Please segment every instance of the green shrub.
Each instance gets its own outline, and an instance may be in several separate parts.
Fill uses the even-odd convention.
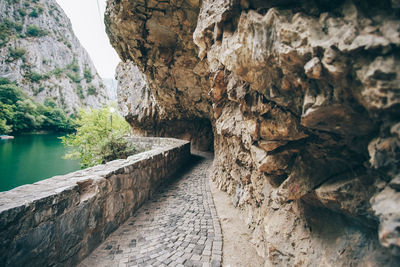
[[[33,8],[29,15],[30,17],[34,17],[37,18],[39,14],[38,13],[37,9],[35,8]]]
[[[23,25],[19,23],[14,23],[14,28],[17,32],[21,32],[23,28]]]
[[[8,78],[2,77],[0,77],[0,85],[9,84],[11,84],[11,82]]]
[[[105,139],[101,147],[102,154],[101,155],[101,159],[103,164],[110,161],[117,159],[125,159],[129,156],[134,154],[138,152],[138,150],[134,147],[132,143],[127,140],[123,135],[116,133],[113,132],[110,136],[109,138]]]
[[[70,43],[66,40],[63,41],[64,45],[65,45],[69,48],[73,47],[72,46],[71,43]],[[79,71],[79,67],[78,65],[78,69]],[[59,40],[61,41],[64,39]]]
[[[81,81],[81,79],[78,73],[69,73],[65,74],[70,78],[70,80],[76,83],[80,83]]]
[[[38,13],[41,14],[43,13],[44,9],[45,8],[41,5],[39,5],[38,8]]]
[[[79,72],[80,69],[78,64],[74,63],[76,64],[73,64],[71,68],[75,73]]]
[[[93,78],[93,76],[90,69],[89,68],[85,68],[84,73],[84,77],[89,84],[92,80]]]
[[[41,37],[46,35],[49,33],[46,30],[42,29],[35,25],[30,25],[32,26],[28,26],[27,29],[26,34],[31,37]]]
[[[63,73],[63,69],[62,69],[58,67],[56,68],[52,71],[52,74],[58,77]]]
[[[14,22],[6,18],[6,19],[3,20],[1,24],[5,25],[3,26],[6,27],[7,29],[11,29],[14,28]]]
[[[91,86],[88,86],[87,93],[87,95],[97,95],[98,93],[96,89],[93,85],[89,85]]]
[[[27,13],[26,9],[22,8],[20,9],[18,9],[18,13],[23,17],[24,17],[28,14]]]
[[[48,79],[50,78],[49,74],[41,74],[31,71],[24,76],[29,79],[32,82],[37,83],[41,80]]]
[[[30,72],[31,66],[28,64],[25,63],[21,65],[21,69],[25,70],[26,72]],[[25,76],[27,76],[26,74]]]
[[[54,99],[47,97],[46,96],[44,103],[45,106],[47,107],[56,108],[57,106],[56,101],[55,103]]]
[[[77,93],[80,99],[84,99],[85,97],[84,95],[82,86],[78,84],[77,87]]]
[[[81,167],[88,167],[103,163],[118,158],[124,158],[136,152],[136,150],[131,143],[126,140],[123,136],[129,134],[129,126],[125,120],[118,114],[113,114],[113,127],[111,131],[110,118],[110,111],[108,106],[101,109],[81,110],[80,113],[80,117],[75,121],[78,126],[76,129],[76,133],[68,135],[62,138],[62,141],[64,145],[71,148],[71,152],[66,155],[66,158],[75,159],[81,159]]]
[[[27,74],[27,78],[32,82],[38,83],[36,82],[38,82],[42,79],[42,75],[38,73],[34,72],[31,72]]]
[[[23,48],[11,48],[10,46],[9,51],[9,61],[13,61],[18,59],[23,58],[26,53],[26,50]]]
[[[0,24],[0,47],[4,46],[10,39],[11,35],[12,36],[14,28],[14,23],[11,21],[7,19],[4,19]]]
[[[67,69],[69,69],[76,73],[78,73],[80,69],[79,65],[78,64],[75,59],[74,59],[72,63],[67,66]]]

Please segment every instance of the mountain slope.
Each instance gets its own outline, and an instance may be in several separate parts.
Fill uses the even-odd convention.
[[[43,103],[46,98],[51,98],[68,113],[75,113],[79,107],[98,107],[107,102],[109,98],[104,85],[95,68],[88,54],[74,35],[70,21],[55,0],[22,1],[18,0],[6,0],[0,2],[0,77],[15,81],[21,88],[38,101]]]

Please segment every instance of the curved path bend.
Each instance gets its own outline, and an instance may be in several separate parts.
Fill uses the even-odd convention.
[[[113,233],[78,266],[84,267],[101,266],[214,266],[221,266],[222,254],[222,236],[219,222],[209,186],[208,178],[212,163],[212,156],[193,156],[193,161],[168,184],[164,185],[131,217]]]

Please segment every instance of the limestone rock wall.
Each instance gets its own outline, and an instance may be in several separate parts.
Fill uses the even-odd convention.
[[[212,149],[213,144],[212,129],[209,119],[212,113],[212,109],[208,92],[210,85],[210,80],[207,61],[201,61],[196,57],[197,48],[193,41],[192,35],[196,25],[200,5],[198,1],[156,1],[152,0],[134,1],[121,0],[123,1],[108,1],[105,19],[108,34],[111,42],[123,61],[120,65],[117,73],[119,84],[118,98],[122,111],[127,114],[127,119],[136,132],[140,132],[145,135],[164,135],[193,140],[192,145],[196,148],[205,150]],[[174,124],[179,121],[179,128]],[[198,118],[204,119],[199,122]]]
[[[121,87],[119,102],[130,124],[141,129],[140,121],[147,121],[146,131],[170,134],[165,129],[163,112],[167,113],[171,124],[184,131],[178,122],[184,116],[190,115],[196,118],[208,118],[212,123],[214,136],[215,166],[213,178],[219,188],[231,195],[233,204],[244,211],[246,221],[253,232],[253,243],[266,261],[266,266],[301,266],[396,265],[400,263],[399,199],[400,133],[400,80],[399,55],[400,35],[400,4],[396,1],[308,1],[206,0],[198,7],[188,9],[197,12],[197,22],[190,21],[195,28],[167,27],[180,36],[191,36],[198,47],[189,53],[175,42],[153,29],[151,20],[153,10],[148,1],[110,0],[108,4],[108,29],[111,41],[123,60],[121,75],[135,75],[143,78],[140,83],[135,79],[120,79],[125,85]],[[176,56],[179,50],[193,65],[175,65],[161,76],[167,79],[187,83],[191,76],[176,76],[176,67],[196,71],[198,66],[203,65],[198,81],[204,97],[212,108],[212,112],[198,112],[193,109],[191,89],[186,93],[173,91],[176,98],[171,102],[171,87],[161,81],[153,71],[163,65],[163,56],[157,56],[163,50],[156,40],[170,40],[168,44],[175,49],[167,55]],[[161,19],[173,21],[173,10],[184,11],[187,4],[184,0],[180,6],[172,1],[159,3],[162,7]],[[132,12],[143,4],[142,12]],[[136,39],[138,30],[142,37]]]
[[[51,98],[68,113],[73,113],[82,107],[91,107],[98,108],[109,101],[109,96],[103,83],[88,54],[74,34],[70,21],[64,12],[55,0],[40,0],[34,1],[12,0],[1,0],[0,5],[0,23],[1,27],[0,44],[0,76],[18,84],[22,89],[39,102],[43,103],[46,98]]]
[[[187,140],[191,142],[193,148],[205,151],[213,150],[213,135],[210,120],[204,118],[190,117],[184,117],[189,114],[184,114],[182,118],[173,118],[174,114],[180,114],[177,110],[172,111],[159,102],[151,90],[148,81],[146,77],[133,62],[129,61],[120,64],[117,68],[117,77],[121,90],[118,90],[118,100],[120,112],[130,124],[135,134],[143,136],[169,136]],[[171,117],[167,119],[162,119],[164,113]]]
[[[234,203],[248,211],[248,219],[254,230],[254,241],[258,244],[259,252],[273,264],[294,264],[321,259],[328,263],[354,264],[364,260],[363,253],[376,265],[383,249],[369,250],[365,243],[370,239],[370,248],[378,245],[365,233],[379,225],[379,242],[399,257],[399,232],[396,228],[399,204],[394,204],[400,195],[391,185],[399,174],[399,139],[397,134],[400,97],[399,38],[400,27],[398,13],[387,1],[371,9],[368,3],[341,1],[335,3],[278,1],[270,4],[254,2],[204,1],[193,40],[200,46],[199,57],[207,57],[215,83],[211,89],[216,127],[216,154],[214,179],[221,189],[234,196]],[[307,210],[319,207],[344,215],[351,223],[328,225],[340,234],[335,237],[343,243],[317,250],[315,235],[316,230],[328,246],[329,240],[321,227],[335,220],[333,213],[320,218],[314,210],[308,217]],[[363,225],[353,232],[350,225],[354,222]],[[347,252],[342,255],[335,255],[340,248]],[[284,224],[282,230],[274,232],[275,227]],[[305,248],[305,258],[300,253]]]
[[[130,216],[147,200],[158,186],[178,170],[190,157],[190,143],[181,140],[156,138],[135,138],[131,140],[139,147],[153,148],[149,151],[131,156],[124,160],[117,160],[101,165],[68,174],[47,179],[34,184],[21,186],[6,192],[0,192],[0,266],[74,266],[89,254]]]

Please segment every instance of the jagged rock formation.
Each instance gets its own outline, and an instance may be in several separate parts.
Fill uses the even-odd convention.
[[[75,112],[80,107],[86,106],[93,107],[99,107],[108,101],[108,96],[102,81],[95,68],[89,56],[74,34],[69,20],[55,0],[38,0],[34,1],[12,0],[5,0],[0,2],[0,25],[1,29],[0,42],[0,76],[15,82],[31,96],[41,103],[48,97],[54,99],[58,105],[69,113]]]
[[[123,61],[119,67],[118,76],[120,87],[129,86],[126,90],[120,90],[118,97],[120,103],[124,103],[122,108],[128,121],[136,131],[145,134],[167,135],[192,140],[195,147],[203,149],[213,149],[211,124],[208,119],[212,113],[210,100],[207,94],[210,86],[210,78],[208,74],[208,65],[206,61],[201,62],[196,58],[197,48],[193,41],[192,34],[196,26],[199,3],[195,1],[177,1],[169,3],[165,1],[109,1],[105,16],[105,21],[108,26],[107,31],[111,42]],[[147,96],[142,100],[141,96]]]
[[[400,147],[400,70],[399,66],[400,26],[400,5],[398,1],[305,1],[207,0],[201,3],[194,1],[157,1],[109,0],[106,18],[110,40],[123,60],[118,71],[120,84],[119,102],[125,116],[134,128],[151,134],[184,135],[185,131],[193,139],[192,130],[181,124],[182,118],[196,120],[210,120],[213,126],[215,157],[213,179],[221,189],[232,195],[232,202],[247,213],[246,221],[253,230],[253,240],[260,254],[266,258],[266,266],[278,265],[319,266],[344,265],[398,265],[400,261],[400,189],[399,185]]]

